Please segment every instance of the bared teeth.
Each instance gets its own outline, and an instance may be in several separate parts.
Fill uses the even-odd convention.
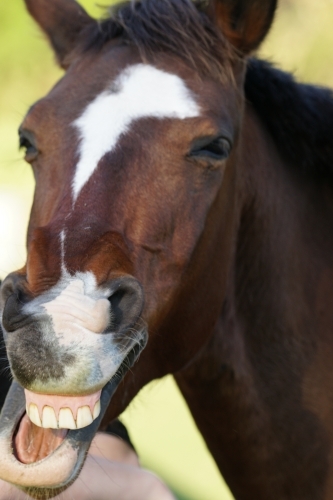
[[[30,404],[29,412],[27,409],[27,412],[31,421],[36,425],[40,427],[42,427],[42,423],[40,418],[38,409],[37,405],[33,404]]]
[[[93,422],[93,418],[91,414],[90,408],[87,406],[83,406],[78,409],[77,418],[77,428],[83,428],[89,425]]]
[[[42,416],[42,427],[45,428],[49,428],[56,429],[58,428],[58,424],[56,416],[53,408],[49,406],[44,406]],[[30,416],[30,411],[29,414]]]
[[[70,408],[61,408],[57,419],[55,409],[46,405],[43,408],[41,417],[39,411],[37,404],[31,403],[27,406],[26,411],[32,423],[40,427],[56,429],[78,429],[83,428],[89,425],[99,416],[101,409],[100,399],[95,404],[92,412],[89,406],[85,406],[79,407],[77,411],[76,421]]]
[[[59,414],[59,420],[58,424],[59,428],[68,429],[76,429],[76,423],[73,416],[72,411],[68,408],[61,408]]]
[[[93,413],[93,417],[94,421],[99,415],[101,410],[101,405],[100,400],[98,400],[95,405],[94,408]]]

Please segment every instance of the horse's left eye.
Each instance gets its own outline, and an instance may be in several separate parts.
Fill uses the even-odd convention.
[[[19,141],[19,145],[20,149],[25,149],[25,158],[28,162],[32,161],[36,158],[38,154],[38,150],[37,149],[32,143],[29,138],[28,138],[24,135],[20,134]]]
[[[213,139],[209,138],[203,138],[196,141],[193,145],[190,155],[192,157],[205,158],[215,160],[223,160],[227,158],[230,154],[232,146],[229,140],[224,137],[218,137]]]

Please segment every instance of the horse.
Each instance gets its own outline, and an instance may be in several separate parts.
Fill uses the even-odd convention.
[[[277,0],[143,0],[120,4],[102,21],[93,20],[75,0],[25,0],[28,10],[46,34],[65,73],[48,95],[32,106],[19,129],[20,144],[35,175],[36,187],[27,236],[27,265],[5,278],[1,290],[2,325],[13,381],[0,418],[0,476],[37,498],[49,498],[66,489],[78,476],[94,433],[116,418],[144,385],[167,374],[173,374],[212,456],[235,497],[240,500],[331,500],[333,496],[332,330],[333,326],[333,151],[331,133],[333,126],[333,98],[331,90],[297,83],[292,76],[251,55],[269,32],[277,6]],[[48,452],[25,446],[30,435],[49,443]]]

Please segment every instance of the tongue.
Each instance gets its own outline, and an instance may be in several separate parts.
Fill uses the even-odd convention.
[[[101,391],[89,395],[76,397],[72,396],[67,397],[63,396],[37,394],[25,389],[26,411],[18,427],[14,442],[17,459],[23,463],[28,464],[39,461],[51,454],[64,440],[69,429],[79,429],[91,424],[95,418],[97,418],[100,412],[100,401]]]
[[[62,443],[65,438],[67,433],[67,429],[45,429],[34,425],[25,413],[19,425],[17,433],[14,440],[16,455],[19,461],[25,464],[29,464],[41,460],[46,457],[51,453]]]

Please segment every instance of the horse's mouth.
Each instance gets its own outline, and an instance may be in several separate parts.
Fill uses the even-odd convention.
[[[37,394],[25,389],[26,411],[19,423],[14,433],[13,444],[14,453],[18,460],[24,464],[35,463],[45,458],[57,449],[65,439],[69,429],[74,430],[83,428],[88,426],[99,416],[101,408],[100,400],[101,390],[95,393],[87,396],[75,397],[70,397],[43,395]]]
[[[90,425],[77,429],[60,429],[44,428],[32,423],[26,412],[26,401],[23,388],[13,381],[0,417],[0,478],[17,486],[36,498],[50,498],[58,494],[69,486],[77,477],[83,465],[92,440],[99,427],[104,414],[117,387],[127,371],[135,362],[146,343],[146,337],[132,349],[114,376],[102,390],[100,401],[100,412]]]
[[[14,455],[21,463],[26,464],[36,463],[45,458],[55,451],[62,443],[65,439],[68,433],[68,429],[59,429],[43,428],[35,425],[25,412],[14,433],[12,445]]]

